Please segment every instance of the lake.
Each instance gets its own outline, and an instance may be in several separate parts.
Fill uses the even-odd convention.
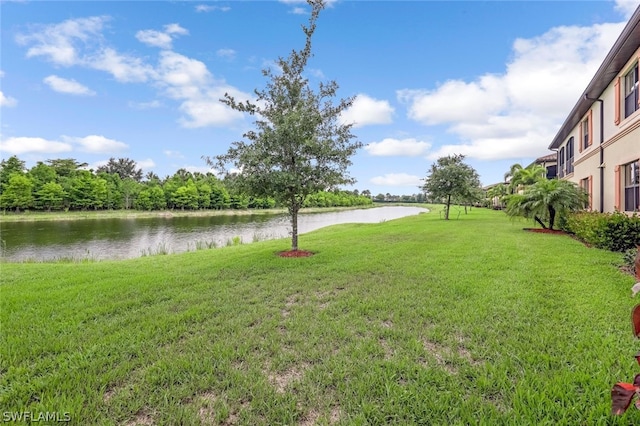
[[[236,242],[248,243],[270,239],[289,238],[291,229],[287,214],[270,215],[266,214],[240,214],[187,217],[121,218],[28,222],[10,222],[1,224],[2,256],[6,261],[49,261],[65,259],[79,260],[83,259],[98,260],[135,258],[146,255],[192,251],[203,248],[221,247]],[[345,223],[376,223],[426,212],[425,208],[400,206],[387,206],[375,208],[299,214],[299,233],[303,234],[327,226]]]

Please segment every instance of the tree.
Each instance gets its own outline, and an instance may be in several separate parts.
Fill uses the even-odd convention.
[[[306,39],[305,47],[299,51],[293,50],[286,59],[280,57],[277,61],[279,73],[266,68],[262,73],[269,81],[264,90],[255,90],[256,102],[240,102],[227,93],[221,101],[232,109],[258,117],[254,123],[257,129],[249,131],[242,136],[248,140],[233,143],[227,153],[213,158],[203,157],[208,164],[224,172],[230,163],[238,172],[238,183],[248,194],[258,197],[271,196],[281,205],[287,206],[292,228],[292,250],[298,250],[298,213],[308,195],[355,182],[347,173],[347,167],[351,164],[350,157],[363,145],[359,142],[352,142],[351,124],[340,124],[339,119],[342,112],[352,104],[353,99],[342,99],[336,103],[332,101],[339,87],[336,82],[320,83],[316,91],[312,89],[303,74],[312,55],[311,44],[318,17],[325,4],[322,0],[307,0],[312,9],[308,26],[302,26]]]
[[[57,209],[61,207],[64,197],[64,191],[61,185],[55,182],[49,182],[44,184],[36,194],[36,201],[39,206],[46,209],[50,212],[52,208],[53,209]]]
[[[73,177],[76,172],[80,169],[83,169],[89,165],[86,163],[79,163],[74,159],[54,159],[52,160],[46,160],[52,168],[53,167],[59,177]]]
[[[503,183],[499,183],[492,187],[487,190],[486,195],[489,200],[491,206],[495,209],[501,209],[504,207],[504,203],[505,197],[509,194],[507,184]]]
[[[129,178],[134,180],[137,182],[141,182],[143,174],[142,169],[137,168],[137,164],[134,160],[127,158],[120,158],[116,159],[111,156],[106,165],[98,167],[96,171],[97,173],[104,172],[111,174],[118,174],[122,180]]]
[[[525,168],[520,167],[516,168],[517,165],[512,166],[510,173],[511,178],[509,183],[509,187],[512,193],[516,193],[519,188],[525,188],[543,179],[546,179],[546,169],[544,166],[534,163]]]
[[[0,205],[4,208],[15,208],[17,213],[22,209],[27,209],[33,205],[34,199],[33,194],[32,196],[33,183],[24,173],[20,172],[16,173],[12,173],[9,178],[8,183],[4,190],[0,196]]]
[[[464,163],[464,155],[455,154],[450,156],[440,158],[431,166],[429,174],[422,189],[428,193],[430,198],[443,201],[445,205],[445,220],[449,220],[449,211],[452,200],[465,201],[471,201],[477,194],[476,190],[479,186],[479,180],[477,172],[470,166]]]
[[[178,188],[175,192],[172,200],[174,205],[184,210],[185,208],[190,209],[198,209],[198,192],[197,188],[195,184],[191,178],[189,178],[185,185]]]
[[[22,174],[25,169],[25,162],[21,160],[15,155],[10,157],[6,160],[2,160],[0,163],[0,194],[2,194],[9,183],[10,176],[15,173]]]
[[[588,194],[574,183],[568,181],[555,179],[549,180],[545,178],[526,188],[522,194],[515,194],[507,197],[507,206],[506,213],[511,217],[520,216],[534,220],[546,229],[553,229],[557,215],[563,215],[571,211],[575,211],[583,209],[588,205]]]

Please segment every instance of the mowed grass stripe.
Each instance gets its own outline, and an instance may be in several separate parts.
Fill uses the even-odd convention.
[[[638,350],[630,332],[629,313],[635,301],[629,297],[633,278],[619,272],[620,255],[589,248],[566,236],[536,234],[523,231],[524,222],[510,222],[502,212],[474,209],[449,221],[440,220],[436,212],[381,223],[340,225],[301,235],[301,247],[317,253],[311,258],[280,258],[274,253],[288,248],[288,239],[178,254],[113,262],[42,264],[1,264],[0,309],[2,325],[0,406],[6,411],[69,412],[75,424],[409,424],[629,424],[638,415],[632,411],[620,419],[611,417],[609,390],[615,381],[630,380],[638,369],[632,356]]]

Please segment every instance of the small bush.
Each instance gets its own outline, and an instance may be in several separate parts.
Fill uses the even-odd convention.
[[[636,276],[637,272],[635,266],[635,260],[637,256],[638,250],[637,248],[627,249],[623,254],[623,267],[627,269],[632,275]]]
[[[566,221],[562,224],[565,231],[575,234],[578,238],[586,243],[596,247],[618,252],[623,252],[634,248],[640,245],[640,217],[636,214],[630,217],[620,212],[610,213],[584,212],[568,214]]]

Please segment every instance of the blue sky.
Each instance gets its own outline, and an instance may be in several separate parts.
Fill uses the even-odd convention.
[[[353,159],[350,173],[358,182],[352,187],[377,193],[414,194],[431,165],[440,155],[465,154],[485,185],[500,181],[512,163],[529,164],[534,158],[547,154],[548,145],[606,55],[639,1],[332,1],[321,14],[313,42],[314,58],[310,61],[307,76],[314,87],[321,81],[336,80],[340,97],[356,97],[352,108],[341,118],[355,124],[353,132],[364,146]],[[273,64],[275,59],[303,46],[304,36],[299,25],[307,23],[309,9],[304,1],[279,1],[152,2],[148,1],[1,2],[0,121],[0,153],[3,159],[15,154],[31,167],[37,161],[56,158],[74,158],[95,168],[113,157],[131,157],[144,169],[164,177],[180,168],[203,172],[208,169],[201,157],[220,154],[252,127],[252,118],[226,108],[219,100],[227,91],[239,99],[252,99],[253,90],[267,84],[260,70]]]

